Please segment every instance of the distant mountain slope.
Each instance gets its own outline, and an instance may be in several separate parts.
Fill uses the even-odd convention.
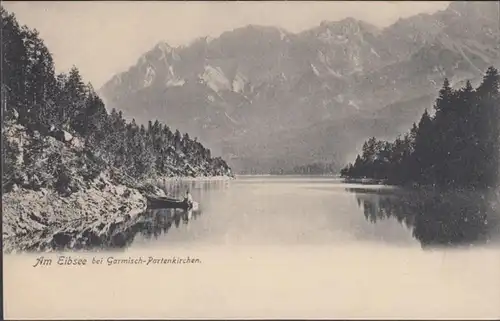
[[[350,18],[335,22],[323,22],[317,27],[294,35],[274,27],[249,26],[224,33],[216,39],[201,38],[187,46],[173,48],[162,42],[144,55],[127,71],[115,76],[101,88],[100,92],[109,107],[123,110],[125,116],[141,122],[151,118],[162,119],[180,130],[192,133],[215,152],[229,159],[235,170],[266,172],[277,166],[289,167],[327,159],[342,162],[348,153],[353,153],[365,136],[385,131],[389,135],[398,131],[391,127],[407,127],[433,99],[444,78],[448,77],[454,85],[463,84],[468,78],[477,83],[486,67],[500,65],[498,4],[493,2],[454,2],[445,10],[432,14],[420,14],[397,22],[382,30],[367,23]]]

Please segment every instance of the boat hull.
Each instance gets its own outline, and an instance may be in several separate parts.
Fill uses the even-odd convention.
[[[169,198],[155,197],[148,197],[147,200],[147,204],[148,208],[177,208],[187,210],[192,208],[192,204],[188,203],[187,201],[183,201]]]

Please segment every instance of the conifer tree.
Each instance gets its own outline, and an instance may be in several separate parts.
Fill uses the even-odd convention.
[[[1,6],[2,30],[2,48],[1,52],[2,56],[2,81],[5,89],[4,92],[7,96],[6,101],[7,108],[17,109],[17,113],[24,114],[25,110],[25,103],[24,98],[26,82],[26,63],[28,59],[27,52],[21,32],[21,28],[16,19],[14,14],[9,13]]]

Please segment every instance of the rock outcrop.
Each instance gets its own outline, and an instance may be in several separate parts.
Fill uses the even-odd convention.
[[[77,137],[63,131],[52,130],[48,136],[33,132],[16,123],[6,123],[3,133],[4,149],[8,154],[4,163],[9,169],[3,179],[2,211],[3,215],[3,252],[30,251],[47,251],[66,248],[79,249],[94,247],[98,244],[109,246],[119,245],[126,239],[117,230],[127,230],[126,226],[136,224],[137,215],[145,211],[147,207],[146,195],[165,196],[164,192],[153,184],[154,179],[138,181],[100,161]],[[189,165],[174,168],[179,175],[184,176],[199,174],[199,169]]]

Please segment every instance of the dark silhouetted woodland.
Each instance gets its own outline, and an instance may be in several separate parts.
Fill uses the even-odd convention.
[[[490,67],[486,72],[480,85],[474,89],[468,81],[464,88],[457,90],[451,88],[448,79],[446,79],[435,103],[432,115],[426,109],[418,124],[414,124],[409,132],[397,138],[394,142],[380,141],[373,137],[364,143],[361,155],[357,156],[354,164],[350,164],[341,171],[342,176],[353,178],[369,178],[385,180],[389,184],[403,185],[434,186],[442,188],[479,189],[495,187],[498,179],[499,137],[499,119],[500,97],[499,91],[500,77],[497,69]]]
[[[95,170],[91,176],[95,177],[104,166],[111,166],[135,179],[151,177],[156,175],[167,176],[204,176],[225,175],[231,172],[226,163],[219,157],[213,158],[210,150],[194,139],[157,121],[151,122],[146,126],[126,121],[121,112],[114,110],[108,113],[103,102],[98,96],[90,84],[85,84],[77,68],[73,67],[68,73],[55,74],[53,57],[36,30],[32,30],[25,26],[20,26],[14,14],[8,13],[2,6],[2,109],[4,121],[24,126],[34,135],[53,136],[63,140],[69,140],[73,137],[78,137],[84,144],[87,150],[86,161],[91,162]],[[2,139],[4,156],[3,161],[5,183],[16,181],[16,171],[26,171],[26,168],[16,168],[16,159],[20,151],[7,140],[3,131]],[[30,146],[31,154],[38,155],[35,150],[43,148],[43,141],[39,140],[39,146]],[[24,165],[29,167],[29,161],[25,160]],[[192,167],[203,168],[197,172]],[[57,164],[57,154],[53,163]]]

